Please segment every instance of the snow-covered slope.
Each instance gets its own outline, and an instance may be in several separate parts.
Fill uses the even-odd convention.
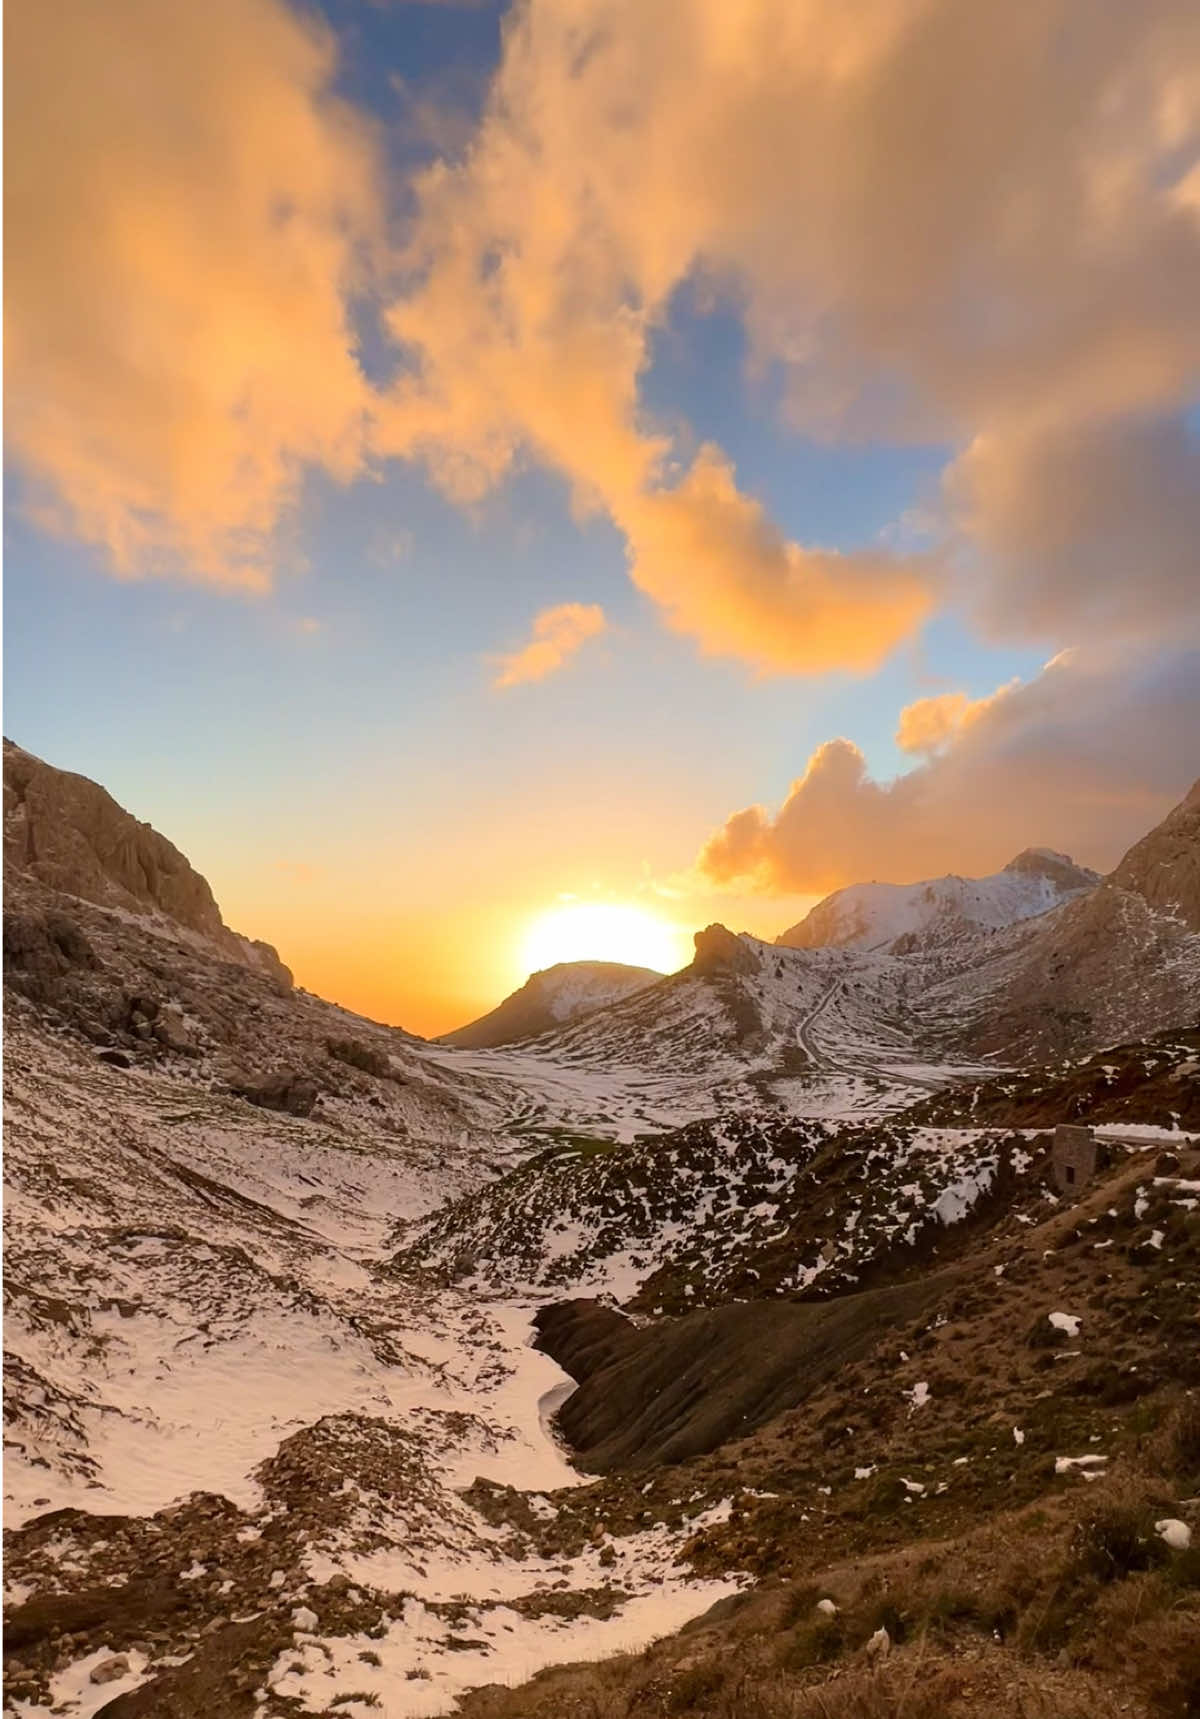
[[[478,1183],[485,1167],[434,1143],[257,1109],[233,1097],[203,1093],[162,1066],[123,1070],[97,1062],[88,1050],[21,1022],[6,1044],[6,1499],[8,1633],[31,1643],[7,1686],[18,1713],[87,1716],[102,1696],[90,1673],[119,1648],[126,1668],[103,1685],[103,1700],[163,1678],[198,1652],[219,1664],[226,1631],[256,1685],[323,1706],[353,1688],[352,1719],[376,1705],[399,1717],[451,1713],[459,1692],[570,1658],[640,1646],[735,1590],[736,1581],[698,1581],[673,1563],[704,1507],[678,1530],[598,1537],[570,1503],[580,1480],[548,1432],[546,1415],[570,1382],[528,1343],[533,1310],[377,1269],[388,1227]],[[526,1528],[497,1529],[474,1499],[477,1488],[518,1488]],[[579,1629],[563,1627],[563,1590]],[[75,1600],[100,1590],[112,1604]]]
[[[663,976],[652,969],[597,961],[578,961],[559,964],[532,974],[523,986],[486,1015],[442,1037],[441,1042],[465,1048],[488,1048],[529,1039],[570,1024],[601,1008],[656,983]]]
[[[884,955],[837,949],[790,950],[712,925],[696,935],[696,958],[688,968],[558,1033],[543,1037],[534,1048],[539,1059],[572,1070],[640,1070],[710,1093],[708,1108],[692,1112],[702,1115],[731,1109],[738,1093],[761,1096],[766,1088],[782,1108],[794,1114],[843,1114],[892,1108],[909,1100],[917,1089],[939,1086],[976,1065],[944,1054],[938,1042],[923,1030],[919,1004],[925,979],[918,966]]]
[[[1042,1192],[1031,1174],[1044,1161],[1044,1145],[977,1128],[927,1128],[896,1120],[856,1127],[823,1120],[785,1122],[769,1112],[739,1111],[716,1121],[697,1122],[668,1136],[627,1145],[549,1152],[403,1228],[397,1270],[435,1269],[451,1282],[467,1281],[481,1294],[514,1293],[552,1298],[601,1293],[661,1314],[738,1299],[797,1293],[838,1294],[868,1281],[882,1263],[934,1254],[955,1242],[954,1230],[997,1190],[1012,1204],[1018,1178],[1034,1205]]]
[[[1093,888],[1099,880],[1098,874],[1049,849],[1026,849],[997,874],[977,879],[949,876],[911,884],[863,883],[842,888],[817,904],[804,919],[777,938],[779,945],[794,948],[890,949],[895,954],[907,953],[979,931],[994,931],[1047,912]]]

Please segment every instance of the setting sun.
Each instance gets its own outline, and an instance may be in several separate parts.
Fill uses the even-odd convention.
[[[690,959],[690,938],[673,925],[642,908],[610,903],[568,903],[547,911],[532,923],[521,946],[522,966],[530,973],[564,962],[584,960],[606,961],[648,967],[664,973],[675,971]]]

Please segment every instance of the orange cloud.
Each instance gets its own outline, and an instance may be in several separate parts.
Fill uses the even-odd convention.
[[[1200,364],[1200,225],[1183,164],[1200,115],[1200,21],[1191,0],[1153,0],[1096,14],[1089,0],[1050,0],[1017,16],[1000,0],[874,0],[852,7],[821,0],[611,0],[532,0],[512,14],[490,100],[470,148],[422,178],[410,261],[420,284],[392,309],[392,328],[417,361],[381,417],[382,446],[424,458],[449,493],[473,498],[528,455],[566,474],[579,508],[604,507],[627,535],[631,573],[675,627],[714,649],[775,669],[868,668],[922,622],[939,584],[924,562],[868,552],[837,558],[786,539],[736,483],[721,450],[708,448],[678,482],[679,448],[645,421],[639,388],[652,334],[689,278],[743,313],[758,362],[782,369],[791,418],[814,433],[986,440],[1010,470],[1032,435],[1070,440],[1132,415],[1172,414],[1187,397]],[[1128,574],[1107,563],[1089,593],[1075,575],[1071,557],[1100,534],[1084,505],[1044,556],[1031,631],[1101,611],[1118,627],[1129,606],[1107,600]],[[1024,508],[1038,473],[1025,462],[997,518],[948,483],[947,523],[986,551],[980,601],[999,613],[1013,565],[994,543]],[[1144,562],[1169,552],[1157,514],[1143,506],[1126,534]]]
[[[329,92],[336,62],[329,32],[278,0],[215,0],[207,7],[25,0],[9,21],[9,438],[44,520],[104,546],[119,573],[167,569],[238,585],[269,581],[271,532],[311,466],[348,480],[373,456],[421,460],[448,495],[470,503],[530,459],[563,475],[578,512],[605,511],[626,535],[631,575],[678,631],[767,671],[868,670],[919,627],[941,592],[941,570],[927,559],[865,548],[841,556],[787,536],[738,485],[728,456],[648,421],[642,386],[654,339],[686,282],[742,314],[755,363],[782,376],[789,420],[815,435],[944,439],[962,450],[946,475],[943,517],[951,547],[970,549],[971,599],[992,627],[1041,636],[1160,627],[1194,580],[1196,449],[1181,415],[1200,374],[1200,196],[1190,158],[1200,126],[1200,17],[1193,0],[1045,1],[871,0],[525,0],[507,16],[501,60],[475,134],[418,176],[400,272],[385,272],[379,168],[368,125]],[[370,287],[405,363],[381,394],[359,369],[347,305]]]
[[[362,285],[380,221],[372,138],[361,117],[329,93],[336,63],[331,33],[278,0],[214,0],[200,7],[149,0],[57,0],[52,6],[24,0],[8,14],[6,370],[6,433],[39,521],[99,545],[122,577],[165,571],[233,586],[262,588],[270,581],[270,535],[310,464],[346,481],[362,468],[368,393],[354,353],[347,298]]]
[[[934,602],[930,567],[891,556],[807,550],[785,539],[758,503],[739,492],[730,463],[715,446],[705,445],[678,486],[645,491],[614,510],[629,539],[631,578],[658,603],[672,628],[695,637],[704,653],[737,657],[771,672],[819,672],[833,665],[858,672],[871,670],[925,619]]]
[[[602,608],[598,605],[567,603],[543,610],[533,620],[530,639],[518,650],[496,658],[496,673],[493,683],[499,689],[541,680],[563,668],[588,640],[606,633],[608,624]]]
[[[755,805],[733,813],[703,847],[698,869],[718,887],[749,886],[770,893],[823,893],[858,880],[912,881],[952,871],[974,876],[995,870],[1028,845],[1048,845],[1104,868],[1181,796],[1197,773],[1195,735],[1200,729],[1200,644],[1192,631],[1173,648],[1060,652],[1031,682],[1006,687],[975,703],[921,701],[904,713],[912,736],[939,740],[927,759],[889,783],[872,779],[862,752],[846,738],[818,747],[777,813]]]
[[[972,701],[966,693],[959,691],[931,696],[913,702],[901,711],[895,736],[896,744],[905,752],[920,754],[935,753],[958,737],[969,724],[979,719],[992,709],[996,701],[1006,696],[1021,683],[1014,681],[985,698]]]

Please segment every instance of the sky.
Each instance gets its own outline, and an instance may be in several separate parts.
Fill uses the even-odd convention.
[[[209,879],[230,925],[276,944],[301,984],[382,1019],[433,1034],[481,1013],[525,978],[548,914],[603,905],[640,910],[685,962],[693,929],[715,920],[774,937],[827,891],[855,881],[985,873],[1035,844],[1107,869],[1200,775],[1200,15],[1192,0],[859,0],[438,0],[211,0],[201,8],[138,0],[12,0],[6,11],[5,733],[52,763],[88,774],[174,841]]]

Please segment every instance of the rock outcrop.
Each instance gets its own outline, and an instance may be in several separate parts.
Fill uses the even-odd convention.
[[[1200,932],[1200,781],[1196,782],[1184,800],[1150,833],[1131,848],[1109,878],[1112,885],[1140,896],[1156,911],[1178,919],[1192,932]]]
[[[752,945],[720,924],[713,924],[694,934],[695,955],[691,970],[698,977],[732,974],[749,974],[759,970],[759,957]]]
[[[31,877],[51,891],[153,920],[162,919],[215,945],[228,959],[261,972],[282,986],[291,986],[291,975],[270,945],[242,938],[225,926],[209,884],[168,839],[124,810],[108,792],[86,777],[53,767],[5,739],[4,744],[4,859],[7,876]]]

